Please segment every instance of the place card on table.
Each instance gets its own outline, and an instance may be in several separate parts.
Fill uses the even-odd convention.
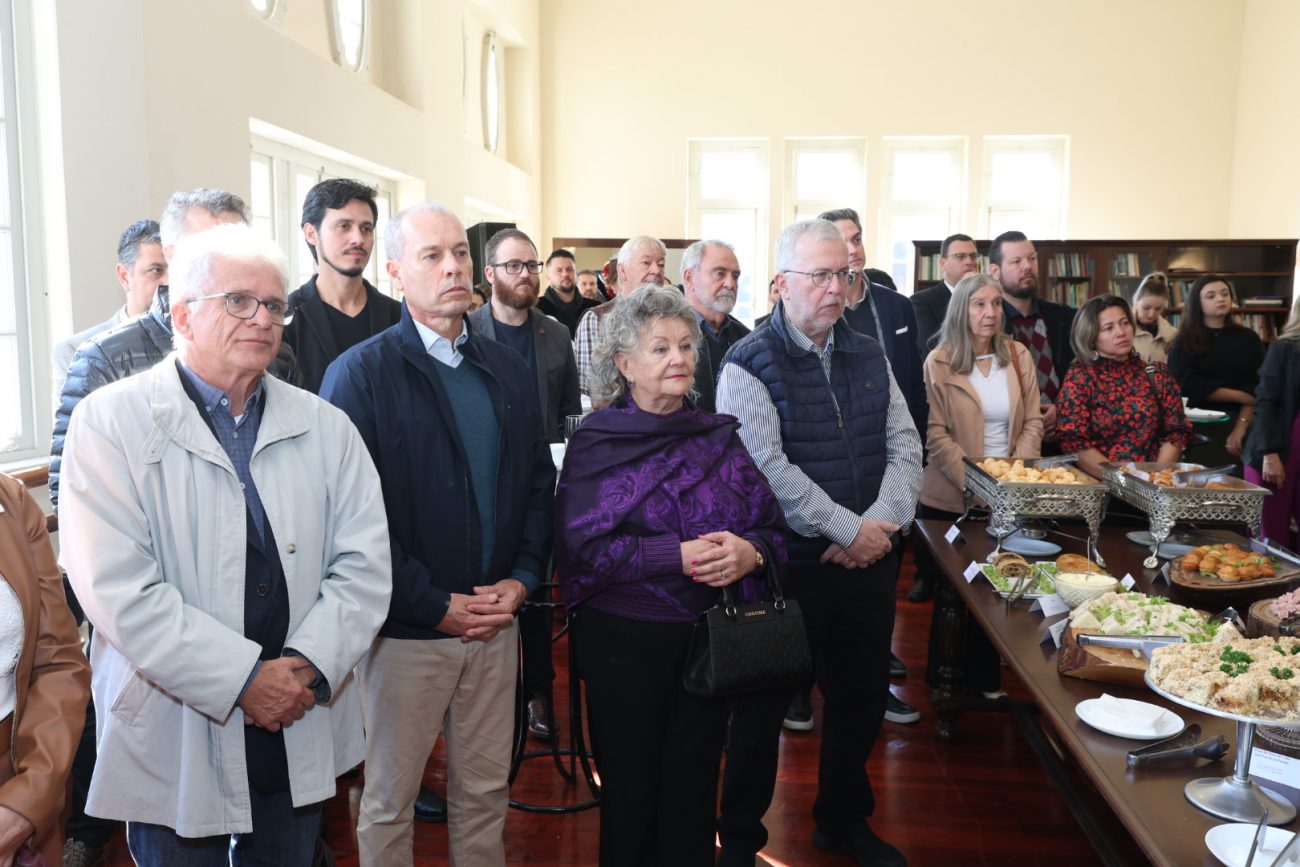
[[[972,560],[962,575],[969,584],[981,573],[981,568],[976,562]]]
[[[1126,573],[1120,583],[1125,590],[1132,590],[1136,582],[1131,573]]]
[[[956,524],[953,524],[945,534],[944,537],[947,542],[951,544],[961,536],[960,532]]]
[[[1039,643],[1044,643],[1050,638],[1054,646],[1059,648],[1064,630],[1069,624],[1069,618],[1064,618],[1050,625],[1041,638]]]
[[[1060,599],[1059,595],[1055,594],[1049,594],[1034,600],[1030,607],[1029,611],[1041,611],[1045,617],[1049,617],[1059,614],[1068,613],[1070,610],[1069,605]]]
[[[1170,584],[1169,571],[1171,567],[1171,561],[1167,561],[1158,571],[1153,581],[1163,581],[1166,585]]]

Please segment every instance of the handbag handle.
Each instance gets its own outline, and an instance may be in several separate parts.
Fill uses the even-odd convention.
[[[741,537],[761,551],[765,564],[765,583],[767,593],[771,598],[774,608],[778,611],[783,611],[786,607],[783,591],[773,555],[770,548],[763,540],[755,538]],[[734,617],[736,613],[738,604],[733,588],[737,581],[722,588],[722,606],[728,617]]]

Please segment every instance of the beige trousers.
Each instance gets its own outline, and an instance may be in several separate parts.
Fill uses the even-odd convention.
[[[518,628],[514,622],[488,641],[378,639],[357,668],[367,736],[365,775],[357,833],[360,864],[365,867],[408,867],[413,863],[414,801],[440,728],[444,729],[448,772],[448,826],[450,867],[505,867],[503,832],[508,803],[508,776],[513,732],[518,658]]]

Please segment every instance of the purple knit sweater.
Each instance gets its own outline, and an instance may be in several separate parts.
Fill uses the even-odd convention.
[[[783,577],[786,558],[786,527],[779,504],[736,433],[739,423],[733,416],[707,413],[688,404],[680,411],[665,416],[642,411],[628,398],[612,407],[590,414],[569,442],[556,496],[555,561],[566,606],[586,604],[602,611],[635,620],[689,622],[718,601],[720,591],[696,582],[682,572],[680,544],[706,533],[725,530],[766,543]],[[760,576],[749,576],[740,587],[742,598],[756,598],[761,591]]]

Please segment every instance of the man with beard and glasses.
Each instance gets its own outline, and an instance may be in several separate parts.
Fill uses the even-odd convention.
[[[502,867],[518,661],[515,613],[545,572],[550,554],[555,471],[534,386],[525,360],[466,325],[473,268],[469,242],[462,222],[442,205],[428,203],[406,209],[389,220],[386,233],[387,271],[405,300],[399,324],[343,353],[328,369],[320,395],[343,409],[357,427],[378,468],[387,513],[393,564],[393,599],[378,638],[357,668],[367,729],[365,785],[360,800],[357,839],[361,867],[413,863],[413,803],[440,728],[446,731],[450,862],[455,864]]]
[[[500,342],[519,353],[527,363],[536,385],[547,436],[552,443],[564,442],[565,417],[582,413],[574,351],[567,330],[558,322],[533,308],[539,293],[539,274],[543,264],[537,260],[537,249],[525,232],[507,228],[493,235],[486,244],[484,275],[492,287],[491,302],[468,317],[473,333]],[[555,676],[550,647],[550,609],[528,606],[519,616],[523,653],[523,683],[527,705],[527,723],[531,735],[547,741],[553,736],[552,684]],[[549,601],[549,595],[544,588],[534,594],[533,602]]]
[[[557,249],[551,253],[546,262],[548,288],[537,304],[541,312],[558,320],[569,329],[571,338],[576,338],[579,323],[585,311],[598,305],[598,301],[585,297],[578,291],[575,256],[567,250]]]
[[[575,350],[578,367],[580,390],[588,394],[588,375],[595,346],[600,336],[601,319],[614,307],[618,293],[634,290],[644,284],[665,285],[666,248],[662,241],[651,236],[643,235],[631,238],[623,244],[616,258],[617,281],[607,285],[612,299],[584,313],[575,337]]]
[[[330,179],[315,185],[305,197],[301,222],[304,238],[318,266],[317,274],[290,295],[289,302],[296,314],[284,331],[284,340],[293,350],[303,373],[303,388],[318,393],[325,371],[331,362],[350,347],[396,324],[400,318],[401,303],[383,295],[362,276],[368,265],[374,245],[377,210],[374,188],[352,179]]]
[[[750,329],[729,314],[735,307],[741,270],[733,246],[719,240],[702,240],[689,246],[682,256],[682,277],[686,299],[694,311],[704,338],[700,345],[693,384],[697,393],[696,406],[709,412],[715,412],[716,383],[723,359],[730,346],[749,333]]]
[[[1075,311],[1071,307],[1038,298],[1038,259],[1035,246],[1022,231],[1007,231],[992,240],[989,251],[989,273],[1002,285],[1005,331],[1030,350],[1038,376],[1044,433],[1044,455],[1059,451],[1059,446],[1049,449],[1049,440],[1055,447],[1057,415],[1056,400],[1066,373],[1074,358],[1071,342],[1071,330]]]

